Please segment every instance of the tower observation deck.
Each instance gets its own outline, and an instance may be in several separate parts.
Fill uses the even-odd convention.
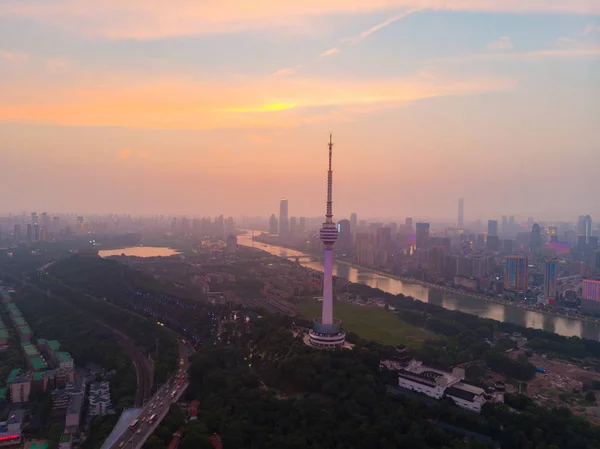
[[[333,247],[337,239],[338,234],[336,225],[333,221],[332,204],[332,150],[333,146],[331,134],[328,146],[329,150],[329,164],[327,182],[326,219],[320,231],[320,238],[324,245],[324,250],[325,254],[324,261],[323,294],[322,317],[313,319],[313,328],[309,333],[309,339],[312,346],[323,348],[335,348],[342,347],[345,342],[345,333],[342,328],[342,324],[341,320],[333,318],[333,278],[332,274],[333,258]]]

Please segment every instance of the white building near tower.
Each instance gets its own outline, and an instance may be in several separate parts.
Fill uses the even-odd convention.
[[[346,333],[342,330],[342,322],[338,319],[334,319],[333,314],[333,277],[332,273],[333,265],[333,247],[338,235],[337,226],[333,221],[332,204],[332,151],[333,145],[331,136],[330,134],[329,149],[329,164],[327,186],[327,200],[326,219],[320,231],[320,238],[323,243],[325,248],[323,285],[322,317],[313,319],[313,328],[309,333],[309,340],[311,344],[316,347],[330,349],[344,347]]]

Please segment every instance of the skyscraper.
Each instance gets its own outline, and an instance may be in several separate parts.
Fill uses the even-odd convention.
[[[319,347],[330,348],[342,347],[345,342],[345,333],[342,329],[342,324],[341,320],[333,318],[333,277],[332,273],[333,257],[333,247],[338,235],[336,225],[333,221],[332,202],[332,150],[333,146],[331,134],[328,147],[329,151],[329,164],[327,184],[327,196],[326,219],[320,231],[320,238],[324,246],[325,255],[324,260],[322,317],[313,320],[313,328],[309,334],[310,343],[315,346]]]
[[[530,240],[530,251],[535,254],[539,254],[541,250],[542,245],[541,236],[541,228],[536,222],[532,227],[531,231]]]
[[[458,227],[459,229],[463,229],[464,225],[464,200],[463,198],[459,198],[458,203],[458,217],[457,221]]]
[[[353,236],[354,236],[356,232],[357,222],[357,215],[354,211],[350,216],[351,232]]]
[[[294,236],[296,234],[297,230],[297,221],[296,217],[291,217],[289,221],[289,232],[291,236]]]
[[[343,219],[337,223],[338,238],[337,243],[337,253],[345,253],[349,252],[352,248],[351,220]]]
[[[14,227],[13,236],[14,234],[14,239],[16,242],[20,242],[21,240],[21,228],[20,224],[15,224]]]
[[[298,224],[297,231],[299,234],[303,234],[306,230],[306,217],[300,217],[299,220]]]
[[[428,248],[429,244],[430,223],[422,223],[420,222],[416,224],[416,249],[424,249]]]
[[[488,236],[497,236],[498,234],[498,221],[496,220],[488,220]]]
[[[269,233],[272,234],[277,234],[278,232],[278,221],[275,215],[276,214],[272,214],[269,219]]]
[[[506,290],[513,291],[519,293],[525,293],[528,288],[528,265],[527,258],[519,255],[515,255],[506,257],[505,266],[505,274],[504,285]]]
[[[280,202],[279,226],[279,233],[280,237],[286,237],[289,233],[288,205],[288,201],[286,198],[282,198]]]
[[[585,237],[585,244],[589,243],[589,240],[591,236],[592,224],[592,220],[590,215],[583,216],[583,215],[579,217],[578,224],[578,236],[582,236]]]
[[[544,295],[547,300],[549,304],[554,305],[556,300],[557,294],[557,259],[551,259],[546,261],[545,266],[544,289]]]

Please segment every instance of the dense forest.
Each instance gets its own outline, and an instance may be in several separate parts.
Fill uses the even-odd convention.
[[[573,415],[566,409],[547,410],[536,406],[525,396],[508,396],[509,405],[486,405],[481,416],[461,411],[445,401],[432,401],[416,396],[388,395],[386,385],[386,374],[379,371],[379,360],[391,350],[374,343],[358,344],[353,351],[319,351],[308,347],[288,330],[286,319],[281,317],[264,317],[254,325],[252,349],[229,347],[202,351],[194,356],[191,366],[189,396],[201,400],[200,420],[206,425],[206,436],[216,431],[222,435],[225,447],[246,448],[326,448],[330,449],[374,448],[490,448],[497,444],[506,449],[581,449],[600,448],[600,429]]]

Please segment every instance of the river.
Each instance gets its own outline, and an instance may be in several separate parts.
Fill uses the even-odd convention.
[[[146,257],[168,257],[174,255],[180,254],[178,251],[167,247],[136,246],[134,247],[129,247],[107,250],[99,250],[99,256],[104,258],[107,257],[125,255],[125,256]]]
[[[433,304],[452,310],[459,310],[463,312],[500,321],[543,330],[565,336],[573,336],[600,341],[600,327],[595,323],[582,321],[565,317],[561,317],[523,309],[519,307],[501,304],[466,296],[449,293],[417,284],[405,282],[361,269],[334,262],[333,274],[354,283],[365,284],[392,294],[402,294],[413,297],[421,301]],[[251,235],[239,235],[238,244],[246,246],[252,246],[280,257],[296,256],[301,257],[309,255],[298,251],[252,241]],[[300,260],[302,266],[316,270],[323,271],[323,264],[319,262],[304,262]]]

